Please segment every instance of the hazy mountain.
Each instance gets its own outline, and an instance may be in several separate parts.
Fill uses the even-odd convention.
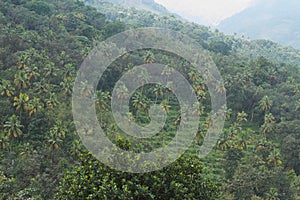
[[[300,49],[300,1],[298,0],[261,0],[257,2],[257,3],[241,12],[223,21],[219,24],[218,29],[227,33],[231,34],[235,33],[239,35],[243,35],[252,39],[269,39],[284,45],[290,45],[299,49]]]

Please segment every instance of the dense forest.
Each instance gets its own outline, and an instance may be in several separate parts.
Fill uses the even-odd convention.
[[[102,1],[51,0],[1,0],[0,5],[0,194],[0,199],[176,199],[268,199],[300,199],[300,52],[291,48],[287,48],[266,40],[250,41],[244,38],[240,39],[225,35],[217,30],[184,21],[171,14],[162,16],[132,8],[125,8]],[[96,87],[95,104],[98,120],[109,139],[121,149],[134,152],[148,152],[156,148],[165,146],[173,137],[181,117],[179,103],[174,94],[168,88],[155,84],[139,88],[130,98],[130,115],[133,121],[142,125],[149,124],[149,107],[154,104],[159,105],[167,114],[166,124],[159,133],[149,139],[137,140],[120,130],[113,118],[110,106],[114,84],[129,69],[142,64],[161,63],[171,66],[176,65],[193,87],[198,99],[201,116],[197,133],[190,148],[172,164],[160,170],[141,174],[134,174],[113,169],[100,162],[82,144],[75,127],[72,112],[72,91],[77,72],[85,58],[98,43],[120,32],[141,27],[157,27],[168,28],[188,35],[199,43],[210,55],[221,73],[225,86],[217,92],[226,93],[227,99],[226,120],[222,135],[209,155],[200,159],[197,151],[203,143],[208,127],[212,125],[210,109],[210,95],[201,75],[191,68],[189,63],[167,52],[149,49],[131,52],[113,62]],[[118,91],[118,98],[122,99],[123,91]]]

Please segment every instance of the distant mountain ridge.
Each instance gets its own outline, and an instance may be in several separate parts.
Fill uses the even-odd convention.
[[[286,46],[292,46],[296,48],[300,49],[300,1],[298,0],[291,0],[287,1],[283,0],[261,0],[257,2],[257,3],[241,12],[231,17],[226,19],[219,24],[217,28],[226,33],[231,34],[235,33],[239,35],[243,35],[252,39],[268,39],[279,43]]]
[[[290,47],[285,47],[273,42],[266,40],[249,41],[249,40],[226,35],[221,32],[216,30],[212,30],[208,27],[194,23],[187,22],[186,20],[183,20],[175,15],[171,14],[163,16],[149,12],[132,8],[124,8],[124,6],[110,3],[103,0],[81,0],[86,4],[97,8],[100,12],[105,14],[109,20],[118,20],[122,22],[127,26],[132,28],[141,27],[158,27],[172,29],[186,34],[200,42],[202,46],[207,48],[212,44],[221,41],[231,47],[231,53],[237,58],[245,60],[257,59],[262,56],[275,62],[292,64],[295,65],[300,65],[300,52],[294,48]]]

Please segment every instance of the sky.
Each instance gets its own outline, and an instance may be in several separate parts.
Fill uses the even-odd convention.
[[[187,19],[197,22],[204,23],[208,25],[216,25],[222,20],[233,15],[234,14],[239,12],[253,4],[256,0],[155,0],[156,2],[161,4],[166,7],[170,11],[176,13]]]

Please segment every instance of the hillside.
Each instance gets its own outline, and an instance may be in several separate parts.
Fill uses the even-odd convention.
[[[267,40],[253,41],[235,38],[203,26],[183,21],[172,15],[161,15],[100,1],[54,0],[1,0],[0,5],[0,199],[39,199],[109,199],[122,200],[126,199],[167,200],[197,199],[218,200],[257,199],[279,199],[290,200],[299,199],[300,183],[300,115],[300,70],[299,52],[292,48],[286,48]],[[170,52],[157,49],[141,49],[119,54],[124,48],[114,48],[123,43],[115,40],[99,50],[108,49],[113,51],[105,51],[105,57],[113,54],[118,56],[106,69],[98,84],[91,84],[91,79],[77,80],[83,75],[80,66],[90,62],[94,54],[92,50],[100,43],[123,31],[151,26],[167,28],[189,35],[195,41],[187,47],[193,49],[193,44],[202,44],[205,53],[211,56],[224,81],[224,87],[214,87],[215,93],[226,96],[227,104],[224,116],[225,126],[213,149],[207,157],[200,159],[199,152],[206,138],[212,138],[208,128],[216,126],[211,104],[211,94],[208,87],[213,80],[204,72],[198,72],[191,62]],[[120,120],[116,120],[110,103],[118,98],[119,107],[128,107],[127,117],[128,126],[137,125],[145,128],[156,115],[166,114],[165,123],[159,132],[148,138],[135,137],[133,133],[124,131],[119,125]],[[196,121],[182,120],[189,116],[181,106],[178,96],[169,88],[179,83],[170,76],[174,70],[180,72],[194,93],[197,101],[193,107],[192,114],[199,116]],[[168,86],[160,84],[146,84],[138,88],[129,95],[127,86],[118,79],[126,74],[132,81],[139,77],[142,83],[154,76],[145,71],[137,75],[132,73],[137,66],[146,65],[153,67],[157,62],[167,66],[160,72]],[[158,170],[145,173],[130,173],[138,167],[149,169],[165,163],[170,157],[177,153],[185,136],[192,136],[190,147],[172,163]],[[94,108],[98,124],[103,131],[104,138],[114,144],[111,153],[104,147],[105,140],[93,137],[101,132],[87,119],[80,127],[74,113],[86,118],[90,108]],[[142,162],[139,156],[157,149],[163,149],[175,140],[177,144],[153,160]],[[109,164],[124,167],[124,163],[132,168],[125,172],[102,162],[100,155],[106,155]],[[97,152],[90,153],[81,136],[88,136]],[[71,100],[79,96],[89,99],[84,106],[76,104]],[[196,125],[196,131],[185,131],[178,137],[176,130]],[[139,155],[135,157],[128,153],[112,154],[121,151]],[[190,54],[199,58],[199,51]],[[91,74],[97,76],[99,72],[94,69]],[[158,110],[155,114],[152,109],[155,104]],[[152,41],[153,37],[146,36],[146,41]],[[73,91],[74,85],[80,90]]]
[[[233,36],[228,36],[217,30],[212,30],[207,27],[193,23],[190,23],[173,15],[164,16],[164,17],[148,12],[139,11],[139,10],[131,8],[123,8],[118,6],[114,6],[110,4],[105,4],[103,0],[99,0],[92,3],[90,0],[82,0],[88,5],[94,6],[101,12],[105,14],[110,20],[119,20],[131,27],[156,27],[169,28],[177,31],[181,31],[198,40],[202,44],[204,48],[208,48],[210,44],[215,42],[220,43],[224,42],[225,46],[229,47],[231,54],[236,56],[237,59],[245,59],[249,61],[249,59],[257,59],[262,56],[276,62],[287,63],[298,65],[300,65],[300,52],[292,47],[283,47],[277,43],[266,40],[262,40],[250,41],[246,39]]]
[[[286,46],[292,46],[300,50],[300,24],[299,20],[300,16],[299,11],[300,6],[300,2],[296,0],[287,1],[279,0],[260,0],[262,1],[257,1],[257,3],[241,12],[223,21],[218,25],[218,29],[225,32],[225,33],[232,34],[236,33],[240,36],[250,37],[252,39],[268,39],[279,43]]]
[[[169,11],[163,6],[157,3],[153,0],[106,0],[102,2],[108,2],[113,4],[120,5],[125,8],[129,8],[132,7],[137,9],[150,11],[157,14],[165,15],[169,14]],[[93,3],[93,4],[98,2],[97,0],[95,1],[90,0],[86,2]]]

